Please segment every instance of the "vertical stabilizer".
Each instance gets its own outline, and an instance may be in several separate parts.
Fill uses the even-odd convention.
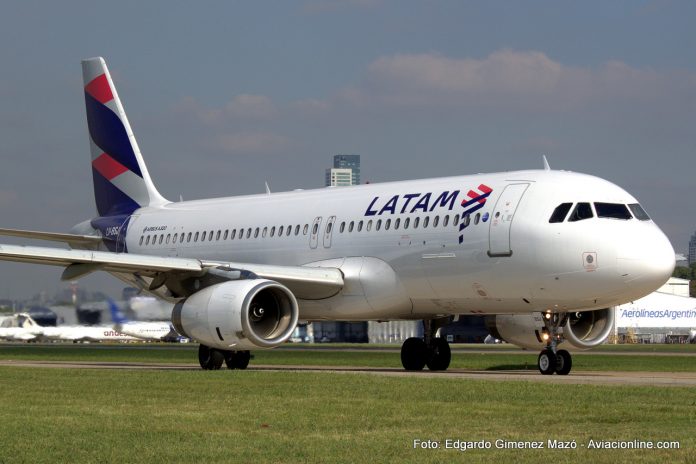
[[[95,199],[99,217],[128,215],[140,207],[161,205],[168,202],[158,192],[150,177],[103,57],[82,60],[86,110],[90,138],[91,158]]]

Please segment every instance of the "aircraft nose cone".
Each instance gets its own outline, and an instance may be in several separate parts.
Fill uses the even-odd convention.
[[[673,273],[676,262],[674,250],[669,240],[659,228],[655,227],[632,237],[627,237],[617,257],[620,271],[626,282],[643,288],[646,294],[654,291],[666,283]]]

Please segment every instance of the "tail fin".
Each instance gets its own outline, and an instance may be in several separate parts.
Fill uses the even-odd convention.
[[[129,322],[129,321],[123,312],[116,304],[112,299],[108,299],[108,303],[111,315],[112,320],[115,324],[120,325]]]
[[[128,215],[140,207],[161,205],[168,202],[159,193],[152,182],[103,57],[96,57],[82,61],[87,120],[89,130],[95,200],[99,216],[107,216]]]

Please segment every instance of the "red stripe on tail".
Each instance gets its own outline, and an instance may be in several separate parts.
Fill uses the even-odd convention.
[[[105,74],[101,74],[90,82],[85,86],[85,91],[88,93],[98,101],[103,104],[113,100],[114,97]]]

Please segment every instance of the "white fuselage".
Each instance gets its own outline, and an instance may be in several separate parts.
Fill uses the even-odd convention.
[[[629,205],[638,201],[618,186],[596,177],[560,171],[519,171],[355,186],[172,203],[156,208],[141,208],[131,216],[124,239],[129,253],[245,263],[339,267],[346,276],[346,286],[338,295],[322,300],[300,300],[300,319],[373,320],[412,319],[452,314],[501,314],[551,310],[564,311],[604,308],[636,299],[658,288],[671,275],[675,257],[668,239],[651,220],[597,217],[594,202]],[[549,218],[560,203],[592,203],[593,217],[579,221],[550,223]],[[133,276],[118,275],[134,283]],[[469,224],[460,231],[463,220]]]

